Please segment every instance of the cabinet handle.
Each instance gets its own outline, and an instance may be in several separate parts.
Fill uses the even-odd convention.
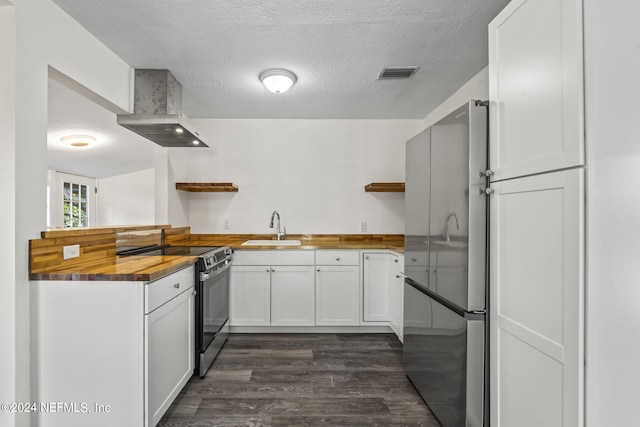
[[[319,268],[317,268],[316,271],[319,272],[322,270]]]
[[[364,259],[367,259],[368,261],[369,257],[368,255],[364,257],[366,258]]]
[[[397,263],[400,261],[396,258],[395,260],[394,258],[394,262]]]
[[[341,258],[340,257],[336,257],[336,261],[340,261]]]
[[[266,272],[270,272],[271,270],[268,266],[266,269]]]
[[[176,283],[172,286],[174,286],[174,288],[179,289],[180,287],[180,283]]]
[[[197,291],[195,289],[193,292],[192,290],[192,295],[195,296],[197,295]]]
[[[271,272],[275,272],[276,271],[275,268],[271,268]]]
[[[413,262],[417,262],[417,258],[416,257],[412,257],[411,259]]]
[[[490,195],[494,193],[494,190],[491,188],[486,188],[485,190],[485,194]]]

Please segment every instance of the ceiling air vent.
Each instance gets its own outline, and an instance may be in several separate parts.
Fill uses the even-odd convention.
[[[377,80],[390,79],[406,79],[411,77],[418,71],[419,67],[415,66],[411,66],[407,67],[396,67],[384,68],[380,73]]]

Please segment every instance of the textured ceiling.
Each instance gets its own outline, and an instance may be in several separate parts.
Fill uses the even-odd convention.
[[[185,114],[194,118],[337,118],[422,119],[458,88],[487,64],[487,24],[507,4],[507,0],[198,0],[53,0],[134,68],[168,68],[183,85]],[[269,68],[286,68],[298,75],[298,81],[289,92],[278,96],[268,92],[258,80],[259,72]],[[417,65],[421,68],[412,79],[377,81],[377,75],[384,67]]]

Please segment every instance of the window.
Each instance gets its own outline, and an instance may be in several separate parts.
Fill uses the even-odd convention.
[[[95,226],[97,222],[95,214],[96,210],[95,195],[96,179],[50,171],[49,180],[49,199],[50,205],[48,209],[50,217],[48,223],[50,227],[67,228],[79,228]]]
[[[88,192],[89,192],[88,186],[70,182],[63,182],[63,210],[64,228],[88,227],[90,225]]]

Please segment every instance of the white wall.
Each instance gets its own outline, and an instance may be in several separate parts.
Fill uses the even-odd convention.
[[[124,110],[130,110],[130,67],[111,52],[50,0],[16,0],[14,6],[10,6],[15,14],[16,42],[3,38],[7,29],[2,25],[2,43],[9,43],[19,47],[16,51],[15,76],[12,76],[11,67],[2,67],[2,84],[10,84],[15,90],[15,102],[8,112],[8,117],[15,115],[15,137],[6,134],[9,147],[3,147],[3,153],[8,152],[9,156],[3,156],[3,164],[10,158],[11,148],[15,148],[15,176],[2,182],[15,188],[15,218],[9,218],[3,226],[15,230],[15,262],[11,267],[10,279],[15,274],[15,281],[7,279],[5,286],[13,287],[7,293],[15,295],[8,311],[2,310],[3,316],[14,317],[8,320],[14,334],[8,343],[9,351],[14,353],[14,362],[8,360],[14,376],[8,381],[0,381],[1,390],[9,389],[6,401],[24,402],[37,401],[37,349],[30,353],[35,340],[31,330],[30,313],[30,288],[28,278],[28,240],[37,238],[46,225],[47,135],[48,67],[52,66]],[[30,415],[17,414],[15,425],[26,426],[30,424]],[[8,424],[2,419],[1,425],[11,425],[15,422],[10,419]],[[13,234],[8,232],[2,234],[9,240]],[[11,169],[2,167],[5,173]]]
[[[640,419],[640,407],[638,403],[640,375],[640,129],[637,122],[640,115],[640,28],[636,22],[640,12],[640,2],[624,0],[584,0],[585,29],[586,136],[587,156],[587,250],[586,317],[587,321],[586,354],[586,418],[588,427],[635,425]]]
[[[16,396],[16,295],[15,285],[16,281],[15,256],[15,234],[16,212],[9,207],[15,206],[15,97],[15,25],[14,8],[0,1],[0,136],[2,155],[0,159],[0,192],[5,208],[0,211],[0,234],[5,244],[0,245],[0,269],[3,273],[0,287],[0,402],[16,402]],[[15,414],[0,411],[0,425],[9,426],[14,424]]]
[[[488,80],[488,67],[487,66],[462,86],[446,100],[426,116],[424,120],[424,127],[427,128],[443,118],[456,109],[471,100],[488,100],[489,95]]]
[[[233,182],[239,186],[239,193],[188,193],[189,223],[194,233],[272,233],[268,226],[272,210],[278,210],[289,233],[360,233],[360,221],[367,221],[367,233],[404,233],[404,193],[365,193],[363,187],[370,182],[389,181],[404,181],[404,142],[424,128],[422,120],[192,120],[214,149],[195,148],[170,150],[170,162],[175,182]],[[223,229],[224,219],[230,220],[230,229]]]
[[[155,178],[154,168],[115,176],[97,180],[98,189],[97,198],[97,211],[98,225],[102,226],[115,225],[139,225],[154,224],[155,220],[154,204],[155,188],[154,182]]]

